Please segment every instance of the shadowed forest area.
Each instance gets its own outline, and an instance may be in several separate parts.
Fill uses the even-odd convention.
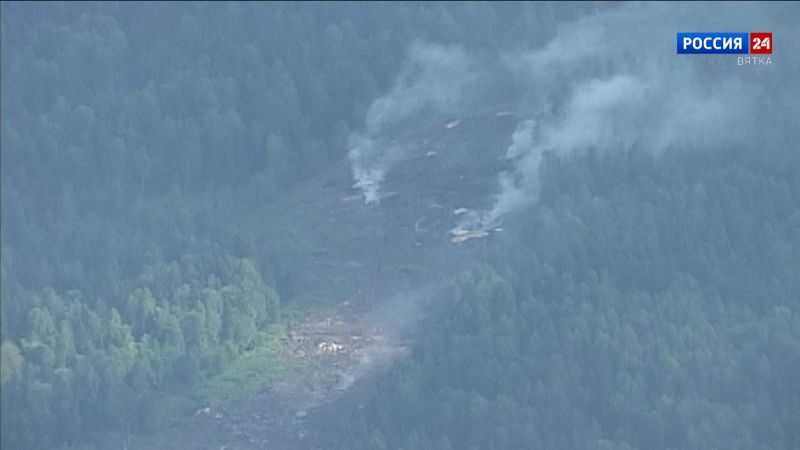
[[[730,27],[772,28],[783,40],[773,68],[738,68],[733,58],[650,65],[637,46],[612,48],[617,28],[659,37],[674,58],[675,23],[694,11],[680,8],[661,34],[648,32],[670,5],[448,2],[444,3],[38,3],[4,2],[0,8],[1,69],[0,374],[3,448],[177,448],[182,423],[218,404],[245,415],[277,408],[302,426],[300,435],[286,435],[274,448],[473,449],[800,448],[800,156],[796,123],[798,91],[787,75],[798,69],[798,5],[769,5],[762,16],[730,13]],[[334,348],[341,344],[293,341],[303,319],[329,323],[331,311],[346,311],[348,344],[397,332],[396,355],[359,387],[356,377],[312,411],[269,403],[278,393],[254,397],[323,364],[343,364],[331,357],[295,364],[284,354]],[[263,441],[237,441],[227,448],[264,448],[272,428],[264,426]],[[438,286],[425,300],[402,302],[430,283]],[[574,51],[581,38],[600,43],[595,51]],[[766,110],[778,118],[760,128],[752,126]],[[240,397],[264,399],[234,407]],[[712,24],[726,29],[725,13]],[[234,430],[233,417],[217,418]]]
[[[338,448],[456,449],[461,448],[584,448],[603,449],[664,448],[791,448],[798,446],[800,349],[800,319],[798,315],[800,212],[798,203],[800,159],[794,147],[782,156],[761,154],[699,160],[690,154],[653,165],[651,161],[595,159],[547,168],[552,176],[538,212],[525,216],[500,242],[487,263],[464,272],[432,310],[432,317],[410,358],[399,363],[340,427],[352,434]],[[770,162],[776,157],[784,161],[779,167]]]

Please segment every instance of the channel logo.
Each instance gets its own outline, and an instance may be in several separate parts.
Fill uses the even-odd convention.
[[[704,33],[677,33],[677,54],[772,54],[772,32],[761,32],[743,33],[739,32],[731,33],[724,32]]]
[[[772,54],[772,32],[762,32],[758,33],[752,32],[750,34],[750,54]]]

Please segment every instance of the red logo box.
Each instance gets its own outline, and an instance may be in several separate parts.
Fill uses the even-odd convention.
[[[749,36],[750,36],[750,54],[772,54],[772,45],[773,47],[772,32],[751,32]]]

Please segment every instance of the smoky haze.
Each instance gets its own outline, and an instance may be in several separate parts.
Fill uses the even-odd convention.
[[[452,2],[0,2],[0,449],[98,448],[479,449],[800,448],[800,279],[800,108],[800,8],[797,3]],[[738,65],[738,55],[677,55],[676,32],[773,32],[775,42],[769,65]]]
[[[515,96],[523,99],[513,106],[520,120],[505,153],[513,168],[498,174],[494,205],[487,211],[468,215],[459,227],[463,229],[487,229],[499,224],[505,215],[536,202],[541,188],[540,172],[544,154],[566,159],[588,152],[641,151],[659,155],[674,149],[700,151],[735,146],[745,143],[787,140],[782,124],[797,114],[797,89],[792,80],[797,64],[797,55],[781,51],[781,41],[792,42],[799,28],[782,5],[741,4],[722,12],[716,5],[627,4],[608,8],[563,24],[548,42],[536,49],[506,51],[479,62],[461,48],[416,43],[409,52],[409,59],[391,90],[374,102],[365,119],[366,133],[351,136],[349,153],[355,182],[364,192],[366,203],[378,201],[380,183],[401,152],[377,142],[385,126],[431,106],[441,112],[457,112],[456,105],[485,103],[485,90],[476,89],[475,80],[517,90]],[[748,30],[772,29],[779,40],[771,65],[751,66],[739,65],[735,55],[704,56],[675,54],[676,32],[691,30]]]
[[[529,98],[521,107],[534,119],[521,122],[506,156],[515,162],[513,173],[500,175],[496,203],[483,219],[484,225],[492,225],[504,215],[535,201],[540,191],[540,167],[544,153],[570,159],[591,149],[600,152],[638,150],[659,155],[674,148],[691,151],[716,149],[775,138],[758,125],[763,118],[758,113],[772,108],[790,118],[797,96],[789,76],[795,55],[782,54],[773,65],[757,67],[760,73],[752,74],[753,67],[739,66],[735,56],[727,55],[715,60],[698,58],[692,59],[674,54],[674,41],[677,31],[709,27],[708,18],[715,17],[719,24],[730,29],[746,29],[761,21],[770,24],[777,23],[780,12],[764,13],[761,8],[744,5],[725,14],[715,7],[688,8],[657,3],[653,5],[629,5],[592,15],[564,25],[553,39],[542,48],[526,54],[504,57],[504,61],[520,71],[520,76],[530,81]],[[796,31],[782,28],[778,34],[789,40]],[[768,85],[785,87],[794,93],[787,96],[785,90],[764,90]]]
[[[390,91],[376,100],[369,109],[365,118],[366,130],[362,133],[353,133],[349,139],[350,149],[348,155],[352,165],[352,172],[356,184],[363,192],[366,203],[379,202],[379,187],[388,169],[401,155],[398,147],[385,144],[379,140],[382,134],[387,128],[427,109],[432,109],[441,113],[453,112],[468,94],[467,89],[474,81],[473,63],[462,48],[416,43],[408,50],[408,59]]]

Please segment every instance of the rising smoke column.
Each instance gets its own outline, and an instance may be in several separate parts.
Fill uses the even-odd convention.
[[[734,11],[723,11],[712,5],[626,5],[587,16],[563,26],[552,40],[537,51],[505,55],[501,60],[527,81],[528,95],[519,109],[527,112],[527,118],[519,123],[505,157],[514,163],[513,170],[499,174],[496,201],[490,210],[465,219],[457,228],[485,230],[497,225],[503,216],[536,202],[540,193],[540,173],[543,156],[549,154],[564,159],[576,157],[590,150],[601,152],[628,151],[647,151],[657,156],[673,149],[702,151],[763,142],[767,137],[760,127],[758,111],[778,109],[787,111],[779,117],[792,117],[791,111],[796,111],[797,89],[791,81],[791,67],[797,67],[796,57],[787,54],[782,66],[766,67],[758,74],[737,65],[736,56],[688,59],[675,54],[674,43],[677,31],[703,29],[710,27],[737,29],[763,28],[780,29],[787,40],[798,32],[789,27],[774,28],[786,16],[779,11],[766,12],[752,5],[742,5]],[[771,86],[785,86],[773,93],[764,88]],[[775,127],[782,134],[791,128],[787,122],[782,129]]]
[[[506,211],[521,208],[535,202],[538,198],[539,190],[539,182],[538,177],[524,177],[525,173],[538,173],[543,157],[543,150],[534,146],[534,134],[537,122],[531,119],[519,123],[515,131],[512,135],[512,142],[508,148],[505,157],[515,163],[512,173],[502,172],[498,177],[499,192],[496,197],[495,206],[481,221],[477,228],[485,229],[498,225],[502,215]]]
[[[356,187],[362,190],[366,203],[378,202],[380,198],[379,190],[387,171],[400,155],[401,149],[381,142],[381,138],[386,129],[428,109],[443,113],[452,112],[464,101],[466,88],[474,81],[472,62],[462,48],[416,43],[409,48],[408,58],[390,90],[371,105],[365,119],[365,132],[352,134],[349,139],[349,158]]]

